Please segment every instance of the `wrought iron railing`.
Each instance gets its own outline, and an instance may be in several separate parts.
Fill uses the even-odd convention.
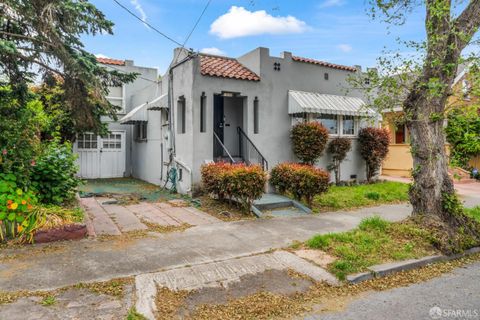
[[[243,130],[239,127],[237,127],[237,130],[239,138],[239,153],[245,163],[250,164],[259,164],[266,172],[268,169],[268,163],[264,156],[260,152]]]
[[[215,161],[216,161],[220,160],[225,161],[225,158],[227,158],[230,163],[234,163],[236,162],[228,150],[222,142],[221,140],[215,132],[213,132],[216,146],[213,147],[223,151],[223,154],[226,154],[228,156],[224,156],[222,155],[220,158],[222,159],[215,159]]]

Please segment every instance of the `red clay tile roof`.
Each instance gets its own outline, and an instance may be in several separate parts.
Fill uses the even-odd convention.
[[[295,61],[320,65],[326,67],[343,70],[355,72],[356,68],[348,66],[335,64],[330,63],[313,59],[300,57],[296,56],[292,56],[292,59]]]
[[[219,77],[226,78],[255,81],[260,81],[260,77],[256,74],[244,66],[239,62],[235,59],[231,58],[217,56],[201,54],[200,57],[201,74],[207,76]]]
[[[97,57],[97,61],[100,63],[104,64],[113,65],[123,66],[125,65],[125,61],[121,60],[106,58],[101,58]]]

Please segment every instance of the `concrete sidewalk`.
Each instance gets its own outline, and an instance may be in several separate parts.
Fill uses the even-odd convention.
[[[156,237],[131,240],[120,239],[109,241],[99,241],[85,240],[77,242],[59,244],[57,250],[40,251],[38,246],[10,253],[17,254],[13,259],[6,259],[0,263],[0,291],[37,290],[48,290],[83,282],[104,281],[109,279],[136,275],[186,266],[190,266],[252,255],[287,246],[294,240],[304,241],[316,234],[345,231],[355,228],[364,217],[378,215],[390,221],[398,221],[407,217],[412,210],[409,205],[385,205],[349,212],[339,212],[301,217],[219,223],[197,226],[180,233],[163,234]],[[35,250],[37,254],[28,253]]]

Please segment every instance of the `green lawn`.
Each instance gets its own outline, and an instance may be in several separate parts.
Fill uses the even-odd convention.
[[[473,208],[466,208],[464,209],[466,214],[467,215],[473,218],[479,222],[480,222],[480,206],[477,206]]]
[[[369,184],[350,186],[331,186],[327,193],[315,197],[312,208],[314,212],[320,212],[349,209],[368,206],[372,206],[381,204],[405,202],[408,201],[408,193],[409,185],[404,183],[387,181],[389,182],[381,182],[373,184]]]
[[[333,273],[340,279],[344,279],[346,275],[366,271],[366,268],[373,265],[394,261],[421,257],[437,253],[432,245],[432,236],[428,231],[419,227],[412,222],[390,223],[378,217],[374,217],[362,220],[358,228],[348,232],[340,233],[335,233],[315,236],[306,242],[306,246],[313,249],[320,249],[337,258],[337,260],[328,266],[329,271]]]

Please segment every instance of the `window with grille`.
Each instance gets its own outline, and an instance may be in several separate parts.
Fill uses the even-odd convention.
[[[89,133],[85,133],[83,134],[79,134],[77,138],[77,148],[80,149],[97,149],[98,145],[97,136],[96,134]]]
[[[105,149],[120,149],[122,148],[121,141],[121,134],[106,134],[108,135],[102,137],[102,148]]]

